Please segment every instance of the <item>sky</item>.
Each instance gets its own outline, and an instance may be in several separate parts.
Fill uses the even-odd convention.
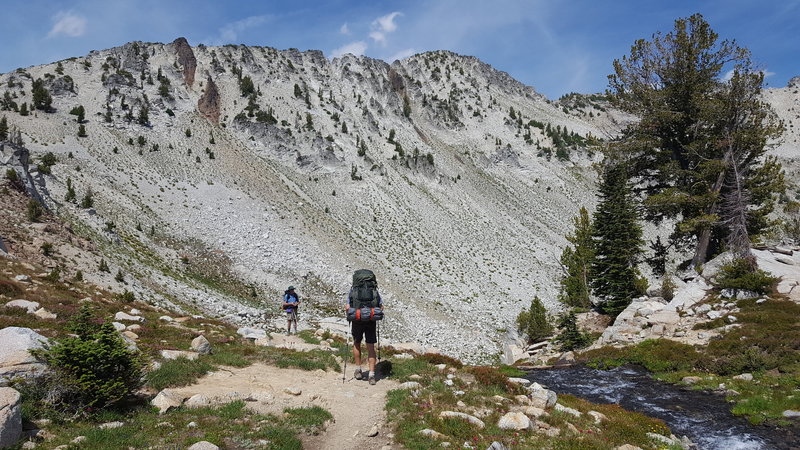
[[[729,0],[707,1],[604,0],[409,0],[251,1],[221,0],[0,0],[0,73],[88,53],[134,41],[169,42],[182,35],[193,45],[247,44],[280,48],[318,49],[331,59],[345,53],[362,54],[390,62],[417,53],[433,50],[446,50],[477,57],[553,99],[570,92],[588,93],[605,91],[613,60],[627,54],[635,40],[649,38],[657,31],[668,32],[676,19],[700,12],[722,39],[733,39],[750,49],[757,64],[765,72],[767,86],[784,87],[790,78],[800,74],[800,0]]]

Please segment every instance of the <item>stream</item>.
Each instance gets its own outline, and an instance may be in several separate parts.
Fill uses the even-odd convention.
[[[686,435],[701,449],[718,450],[785,449],[800,448],[800,438],[790,430],[754,425],[730,412],[731,405],[722,396],[707,392],[691,390],[652,379],[644,368],[627,366],[605,371],[582,366],[572,366],[563,368],[546,369],[530,371],[526,378],[535,381],[560,394],[571,394],[596,403],[615,403],[630,411],[634,411],[663,420],[677,437]]]

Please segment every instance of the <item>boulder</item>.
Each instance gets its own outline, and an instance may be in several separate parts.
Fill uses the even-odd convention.
[[[286,387],[284,390],[285,393],[294,396],[298,396],[302,394],[302,390],[300,388],[296,387]]]
[[[781,414],[786,418],[800,418],[800,411],[792,410],[786,410]]]
[[[27,275],[16,275],[14,279],[19,282],[31,283],[31,277]]]
[[[508,381],[513,383],[518,384],[525,386],[531,384],[531,381],[527,379],[524,378],[510,377],[509,376]]]
[[[208,406],[212,404],[212,400],[204,395],[200,394],[196,394],[191,397],[187,399],[183,406],[190,408],[200,408]]]
[[[424,429],[419,431],[419,434],[428,437],[439,440],[447,440],[448,436],[431,429]]]
[[[98,428],[101,429],[110,429],[119,428],[125,425],[124,424],[124,423],[120,421],[115,421],[113,422],[107,422],[99,425]]]
[[[452,411],[442,411],[439,415],[440,418],[455,418],[467,421],[468,422],[479,429],[485,428],[485,423],[476,417],[462,412]]]
[[[735,380],[748,381],[752,381],[754,376],[750,373],[742,373],[742,374],[731,377]]]
[[[205,336],[201,335],[193,339],[191,343],[191,349],[200,354],[212,354],[212,347],[210,343]]]
[[[116,321],[133,321],[143,323],[146,321],[144,317],[133,315],[128,314],[120,311],[115,314],[114,319]]]
[[[121,333],[121,334],[126,337],[134,341],[138,340],[139,336],[135,333],[131,331],[127,331],[127,330]]]
[[[39,309],[40,305],[38,302],[30,301],[22,299],[16,299],[18,300],[13,300],[6,303],[5,306],[7,308],[18,308],[25,309],[27,313],[31,314],[35,313],[35,311]]]
[[[165,389],[160,392],[157,395],[151,402],[151,404],[159,409],[159,414],[162,414],[173,408],[180,407],[183,402],[183,398],[178,395],[178,394],[166,389]]]
[[[243,338],[248,339],[254,340],[263,339],[267,337],[267,333],[265,330],[253,328],[246,327],[242,327],[237,330],[237,334],[241,335]]]
[[[210,442],[206,441],[200,441],[188,447],[188,450],[219,450],[218,446]]]
[[[124,324],[117,322],[112,322],[112,326],[114,327],[116,331],[121,332],[126,330],[126,326]]]
[[[562,405],[557,403],[554,407],[555,410],[561,412],[572,415],[576,417],[581,417],[582,413],[579,411],[575,409],[568,407],[566,407]]]
[[[503,444],[497,441],[493,441],[489,447],[488,446],[486,450],[508,450],[510,449]]]
[[[533,406],[529,406],[525,408],[524,413],[529,416],[532,417],[537,418],[548,414],[544,409]]]
[[[377,424],[374,424],[367,433],[366,435],[369,437],[374,437],[378,435],[379,433],[379,428]]]
[[[607,416],[599,412],[595,411],[589,411],[588,410],[587,415],[591,416],[596,424],[600,424],[601,422],[606,421],[608,420]]]
[[[0,387],[0,448],[5,448],[12,447],[21,438],[22,432],[22,416],[21,397],[19,393],[14,389],[6,387]]]
[[[499,419],[497,426],[502,429],[511,430],[526,430],[532,427],[532,423],[529,417],[521,412],[508,412]]]
[[[557,394],[553,391],[542,388],[539,385],[539,389],[533,389],[529,390],[529,397],[531,400],[531,405],[543,409],[547,409],[552,407],[556,404],[557,400]]]
[[[507,342],[503,344],[503,350],[502,363],[509,365],[511,365],[520,360],[526,358],[528,354],[525,349],[515,343],[511,342]]]
[[[185,358],[189,360],[194,360],[198,358],[199,354],[195,352],[188,351],[172,350],[161,350],[160,354],[164,359],[171,360],[175,360],[181,358]]]
[[[642,450],[642,448],[635,446],[631,444],[624,444],[620,446],[614,448],[614,450]]]
[[[402,383],[398,386],[398,389],[419,389],[421,386],[421,384],[415,381],[410,381]]]
[[[166,322],[174,322],[174,320],[172,317],[164,315],[163,315],[159,317],[159,320]]]
[[[689,384],[690,385],[695,384],[701,381],[702,379],[701,377],[695,376],[685,376],[687,377],[683,377],[681,381],[685,384]]]
[[[31,350],[44,348],[48,342],[47,338],[28,328],[14,327],[8,327],[0,330],[0,366],[0,386],[6,385],[10,379],[21,377],[34,376],[46,369],[44,364],[31,355]]]

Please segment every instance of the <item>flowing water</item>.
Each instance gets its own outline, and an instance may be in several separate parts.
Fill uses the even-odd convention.
[[[730,412],[730,406],[722,396],[711,393],[691,390],[652,379],[644,369],[636,367],[623,367],[604,371],[582,366],[530,371],[527,378],[537,382],[558,393],[571,394],[596,403],[616,403],[629,410],[639,412],[651,417],[662,419],[677,436],[687,435],[701,449],[721,450],[780,449],[800,449],[800,438],[790,430],[753,425]]]

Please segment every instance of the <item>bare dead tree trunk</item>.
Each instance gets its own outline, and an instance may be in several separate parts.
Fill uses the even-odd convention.
[[[700,231],[702,232],[696,237],[698,241],[692,261],[691,266],[696,268],[706,262],[712,230],[712,225]],[[712,188],[712,192],[716,195],[720,194],[725,181],[730,154],[726,153],[723,163],[723,169],[719,174]],[[710,215],[717,213],[719,208],[717,200],[707,208],[706,213]]]
[[[731,147],[728,152],[732,154],[726,193],[722,210],[723,222],[728,229],[727,244],[728,248],[735,257],[747,260],[752,269],[756,269],[756,262],[751,250],[751,243],[747,226],[747,214],[750,201],[750,193],[745,185],[746,167],[742,160],[740,152]]]

